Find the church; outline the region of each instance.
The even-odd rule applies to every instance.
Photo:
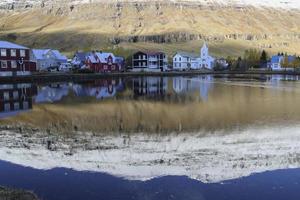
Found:
[[[212,70],[214,67],[215,62],[215,58],[209,55],[209,49],[206,43],[204,43],[204,44],[200,51],[200,56],[195,54],[184,52],[178,52],[174,55],[173,60],[173,68],[174,70],[183,71],[192,70],[207,69]]]

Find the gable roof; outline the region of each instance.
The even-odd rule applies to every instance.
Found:
[[[197,58],[200,56],[198,54],[185,52],[181,51],[177,52],[175,55],[179,54],[180,55],[183,57]]]
[[[283,58],[284,60],[284,56],[279,55],[281,56],[275,55],[277,56],[272,56],[271,61],[271,63],[280,63]],[[290,56],[289,54],[288,59],[288,61],[289,63],[294,61],[296,58],[295,56]]]
[[[90,53],[80,52],[76,52],[75,56],[73,57],[76,57],[79,61],[83,62],[87,59],[85,58],[90,55]]]
[[[280,63],[280,61],[283,57],[284,56],[280,56],[276,55],[277,56],[272,56],[271,61],[273,63]]]
[[[38,59],[43,59],[45,54],[46,54],[51,50],[49,49],[32,49],[33,56],[37,59],[40,60]]]
[[[33,49],[32,52],[35,58],[38,60],[44,59],[44,55],[48,54],[51,51],[55,57],[56,59],[61,60],[67,60],[67,57],[61,54],[58,50],[46,49]]]
[[[15,49],[26,49],[24,50],[29,49],[29,48],[23,46],[13,43],[5,41],[0,41],[0,48]]]
[[[145,54],[149,56],[149,55],[153,55],[151,56],[155,55],[166,54],[164,52],[156,51],[137,51],[139,52],[135,52],[134,54],[141,53]]]
[[[101,52],[103,53],[97,52],[96,54],[99,59],[101,63],[107,63],[106,57],[107,59],[110,55],[112,57],[112,61],[115,62],[115,57],[113,53]]]
[[[57,59],[62,60],[67,60],[67,57],[59,52],[58,50],[52,50],[53,53]]]

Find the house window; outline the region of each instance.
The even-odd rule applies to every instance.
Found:
[[[1,61],[1,68],[7,68],[7,61]]]
[[[25,110],[29,109],[29,103],[26,101],[24,101],[23,104],[23,109]]]
[[[11,61],[11,68],[17,68],[17,62],[15,61]]]
[[[20,105],[17,101],[15,104],[14,102],[14,110],[19,110],[20,109]]]
[[[14,91],[13,94],[13,99],[16,100],[19,98],[19,94],[18,91]]]
[[[5,112],[9,112],[10,110],[10,103],[6,103],[4,106],[4,110]]]
[[[16,57],[16,50],[15,49],[11,49],[11,57]]]
[[[1,56],[6,57],[7,55],[7,50],[5,49],[1,49],[0,52]]]
[[[20,50],[20,55],[21,57],[25,57],[26,56],[25,51],[26,50]]]
[[[4,101],[9,101],[10,97],[9,92],[5,92],[4,91],[3,96]]]
[[[146,55],[143,55],[143,59],[145,60],[146,59]]]

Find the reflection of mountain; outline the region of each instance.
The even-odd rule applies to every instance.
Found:
[[[191,178],[205,182],[218,182],[250,175],[249,174],[279,169],[300,168],[299,154],[300,148],[300,127],[296,127],[290,128],[287,126],[283,128],[274,127],[262,128],[250,128],[246,130],[224,134],[225,132],[211,136],[203,136],[202,133],[153,135],[137,134],[129,136],[104,136],[98,137],[86,134],[83,136],[78,135],[72,139],[65,140],[61,138],[46,138],[39,135],[36,137],[22,137],[15,140],[15,134],[4,131],[0,132],[0,159],[10,162],[39,169],[50,169],[58,167],[71,168],[82,171],[83,170],[102,172],[132,180],[148,180],[157,177],[169,175],[188,176]],[[51,141],[50,145],[44,143],[47,140]]]
[[[185,94],[191,92],[199,91],[200,96],[202,99],[203,100],[207,101],[208,99],[208,94],[211,88],[213,83],[210,83],[213,81],[213,77],[211,76],[201,76],[199,77],[188,78],[184,77],[174,77],[173,80],[173,87],[174,91],[178,94]]]
[[[67,84],[55,84],[57,85],[48,86],[44,86],[40,88],[36,97],[35,100],[36,104],[37,103],[56,102],[62,100],[62,98],[68,95],[69,93],[69,85]]]
[[[27,110],[32,109],[32,98],[37,92],[37,88],[34,86],[30,84],[9,84],[7,85],[3,84],[5,85],[0,85],[0,118],[12,116],[16,115],[21,112]]]
[[[133,78],[130,86],[134,93],[136,99],[137,98],[142,97],[152,99],[163,99],[166,95],[168,85],[168,78],[164,77],[139,77],[137,78]]]

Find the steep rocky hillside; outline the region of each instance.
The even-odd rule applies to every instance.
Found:
[[[178,49],[192,51],[197,51],[204,40],[208,41],[215,56],[240,55],[245,48],[263,48],[270,52],[286,51],[292,53],[300,53],[300,14],[298,1],[289,1],[283,2],[278,0],[272,1],[272,5],[267,6],[269,1],[242,0],[232,1],[218,0],[212,1],[196,0],[136,1],[72,0],[65,1],[35,0],[5,0],[0,2],[0,38],[9,40],[35,47],[54,47],[70,53],[77,49],[87,50],[94,49],[119,49],[124,55],[137,48],[166,50],[170,55]]]

